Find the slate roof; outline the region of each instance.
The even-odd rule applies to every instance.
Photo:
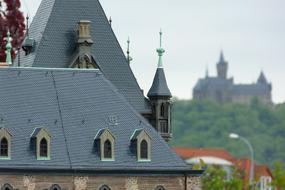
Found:
[[[170,90],[169,90],[163,68],[157,68],[153,82],[151,87],[147,95],[149,97],[161,96],[168,97],[172,97]]]
[[[194,88],[195,91],[202,91],[207,89],[209,90],[218,89],[220,90],[225,89],[229,89],[231,88],[233,84],[233,80],[231,79],[225,79],[218,77],[206,77],[208,78],[201,79],[200,78]]]
[[[169,171],[184,170],[190,171],[182,159],[173,152],[162,138],[129,103],[119,92],[112,83],[108,81],[99,70],[59,69],[26,68],[2,68],[0,71],[0,116],[3,126],[12,133],[11,160],[0,160],[0,170],[11,169],[69,170],[104,171],[122,169],[125,171],[132,170],[165,170]],[[152,140],[151,157],[151,162],[137,162],[136,155],[130,149],[130,138],[136,129],[144,129],[150,135]],[[99,155],[97,151],[94,147],[94,137],[99,130],[106,128],[110,130],[115,137],[115,161],[109,162],[100,161]],[[43,128],[47,130],[51,136],[51,160],[44,161],[40,161],[36,159],[35,151],[30,142],[31,135],[36,128]],[[117,125],[110,125],[109,120],[109,116],[117,118]]]
[[[264,95],[271,90],[270,85],[265,84],[261,84],[257,83],[258,84],[242,84],[234,85],[233,90],[233,95],[248,95],[255,96]]]
[[[87,20],[91,21],[91,35],[94,42],[93,46],[91,48],[91,52],[100,69],[107,79],[111,81],[128,100],[133,105],[135,109],[141,113],[150,112],[150,109],[133,74],[124,54],[107,19],[103,9],[98,0],[43,0],[31,24],[28,35],[36,41],[35,51],[26,56],[22,50],[21,53],[21,66],[28,67],[61,68],[66,68],[73,62],[72,58],[76,49],[76,34],[78,22],[81,20]]]

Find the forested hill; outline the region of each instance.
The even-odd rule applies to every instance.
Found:
[[[248,157],[249,153],[248,147],[242,142],[238,140],[229,139],[229,133],[234,132],[249,139],[253,146],[255,153],[255,158],[259,163],[271,165],[276,161],[280,161],[285,162],[285,104],[277,105],[273,107],[268,107],[263,105],[255,99],[253,99],[250,105],[231,104],[221,105],[213,102],[207,101],[179,100],[174,100],[172,121],[174,138],[171,143],[172,146],[191,147],[207,147],[224,148],[234,155],[242,157]]]

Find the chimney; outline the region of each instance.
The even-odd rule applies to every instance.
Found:
[[[81,20],[78,24],[78,43],[82,43],[87,42],[89,44],[93,44],[93,42],[91,38],[91,32],[90,25],[91,27],[91,22],[87,20]]]

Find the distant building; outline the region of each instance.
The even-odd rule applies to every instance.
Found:
[[[236,103],[249,104],[252,98],[257,97],[262,103],[267,104],[272,104],[272,100],[271,96],[272,86],[267,80],[262,70],[256,83],[250,84],[234,84],[234,78],[228,78],[227,74],[228,70],[228,63],[229,62],[225,61],[223,53],[221,53],[219,62],[217,64],[217,76],[213,77],[209,76],[207,70],[205,78],[199,79],[193,90],[193,98],[197,100],[201,100],[206,99],[213,100],[219,103]]]
[[[199,164],[201,159],[204,163],[208,165],[219,166],[226,171],[228,175],[231,175],[231,171],[234,166],[239,170],[244,172],[244,187],[248,182],[250,167],[250,159],[242,158],[243,159],[238,159],[231,155],[230,153],[223,149],[203,148],[194,148],[192,149],[188,148],[184,148],[174,147],[174,151],[184,159],[186,163],[191,164]],[[273,176],[268,166],[264,165],[259,165],[254,162],[254,170],[256,185],[256,190],[272,190],[271,184],[273,179]],[[227,177],[230,178],[230,176]]]

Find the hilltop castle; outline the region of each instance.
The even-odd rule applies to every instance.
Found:
[[[234,78],[228,78],[227,74],[228,70],[228,62],[224,58],[223,52],[221,52],[220,59],[217,64],[217,76],[213,77],[210,77],[207,70],[205,78],[199,79],[193,90],[193,98],[197,100],[201,100],[206,99],[213,100],[219,103],[236,103],[249,104],[253,97],[257,97],[262,103],[267,104],[272,104],[271,93],[272,89],[272,85],[267,80],[263,72],[261,72],[256,83],[250,84],[234,84]]]

